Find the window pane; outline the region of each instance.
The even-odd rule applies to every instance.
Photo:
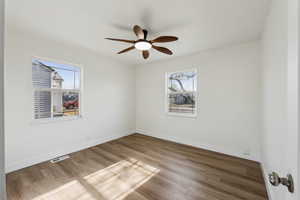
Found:
[[[179,113],[194,114],[196,109],[195,106],[195,97],[194,93],[190,93],[174,94],[170,93],[168,96],[169,100],[169,106],[168,111],[174,113]]]
[[[168,78],[169,86],[169,92],[192,92],[196,90],[196,86],[195,82],[196,72],[179,72],[175,73],[171,73]]]
[[[63,116],[75,116],[79,115],[79,93],[73,92],[64,92],[62,97],[63,105]]]
[[[33,76],[33,84],[35,88],[45,88],[66,89],[79,89],[80,87],[80,69],[77,67],[72,66],[68,65],[60,64],[52,62],[40,60],[33,60],[32,72]]]

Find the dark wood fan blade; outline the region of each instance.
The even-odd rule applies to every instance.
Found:
[[[146,40],[148,35],[148,31],[144,29],[143,28],[144,38]]]
[[[135,47],[133,46],[130,47],[125,49],[117,53],[120,54],[121,54],[129,51],[135,49]]]
[[[172,36],[161,36],[151,41],[153,43],[159,43],[172,42],[178,40],[178,37]]]
[[[166,54],[171,55],[173,54],[172,51],[164,47],[160,47],[158,46],[152,45],[152,48],[156,49],[156,50]]]
[[[150,51],[146,50],[142,52],[144,60],[145,58],[146,60],[149,56],[149,52]]]
[[[134,34],[135,33],[139,40],[140,39],[144,39],[144,32],[142,28],[140,26],[136,25],[133,27]]]
[[[133,40],[117,39],[113,38],[106,38],[104,39],[115,41],[124,42],[128,43],[132,43],[132,44],[136,42]]]

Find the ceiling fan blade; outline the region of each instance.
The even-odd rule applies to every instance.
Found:
[[[141,53],[143,54],[143,58],[146,59],[149,57],[149,51],[147,50],[145,50]]]
[[[135,33],[139,40],[140,39],[144,39],[145,35],[144,36],[144,31],[143,30],[140,26],[136,25],[133,27],[134,34]]]
[[[143,28],[144,38],[146,40],[148,35],[148,31],[144,29]]]
[[[172,42],[178,40],[178,37],[172,36],[161,36],[151,41],[153,43],[159,43]]]
[[[171,55],[173,54],[172,51],[164,47],[160,47],[158,46],[152,45],[152,48],[156,49],[156,50],[166,54]]]
[[[117,53],[120,54],[121,54],[129,51],[135,49],[135,47],[133,46],[130,47],[125,49]]]
[[[136,42],[133,40],[117,39],[113,38],[106,38],[104,39],[115,41],[124,42],[128,43],[132,43],[132,44]]]

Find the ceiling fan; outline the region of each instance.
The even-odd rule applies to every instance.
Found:
[[[137,25],[133,26],[133,30],[135,34],[138,38],[138,40],[114,39],[116,38],[105,38],[105,39],[122,42],[134,44],[132,46],[121,51],[117,54],[121,54],[129,51],[135,49],[142,51],[143,58],[146,59],[150,56],[149,50],[152,48],[158,51],[172,56],[173,52],[167,48],[154,45],[154,43],[161,43],[172,42],[178,40],[178,38],[174,36],[162,36],[158,37],[155,39],[151,40],[147,40],[148,31],[144,29]]]

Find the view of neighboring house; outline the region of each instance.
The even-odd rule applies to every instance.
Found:
[[[55,90],[51,96],[51,91],[46,89],[61,89],[62,85],[63,79],[55,69],[40,62],[35,59],[32,66],[32,74],[33,86],[36,90],[34,96],[34,110],[36,119],[43,118],[48,118],[52,115],[57,116],[63,115],[63,93],[59,91],[55,92]]]
[[[63,114],[63,93],[60,91],[56,92],[55,91],[52,95],[53,112],[54,116],[62,116]],[[62,83],[64,80],[60,75],[58,72],[54,71],[51,75],[52,76],[51,81],[51,87],[55,89],[62,89]]]

